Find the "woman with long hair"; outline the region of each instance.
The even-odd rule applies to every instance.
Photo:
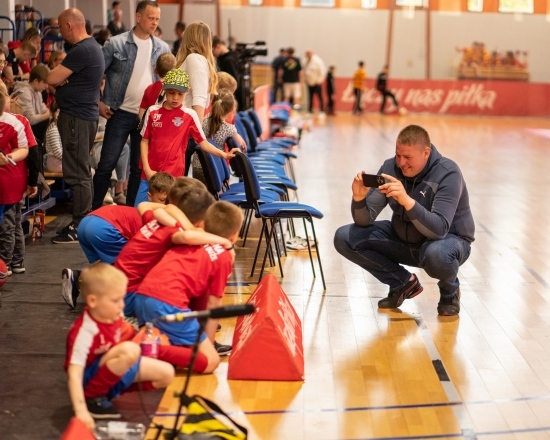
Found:
[[[190,83],[190,89],[187,93],[184,102],[185,107],[192,108],[197,114],[202,125],[202,123],[209,100],[211,94],[215,94],[217,85],[216,65],[212,50],[212,36],[211,31],[207,24],[197,21],[188,25],[183,33],[180,47],[176,57],[176,65],[188,74]],[[190,140],[186,153],[185,168],[185,175],[188,174],[189,168],[194,151],[195,145],[194,141]]]

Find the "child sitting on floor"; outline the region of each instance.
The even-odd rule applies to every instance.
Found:
[[[64,367],[67,372],[69,393],[75,416],[82,421],[92,432],[95,426],[94,418],[121,418],[110,400],[126,391],[137,390],[136,382],[140,382],[139,387],[142,391],[167,387],[174,379],[174,368],[169,364],[160,360],[141,356],[141,350],[139,345],[128,340],[123,341],[124,323],[121,315],[124,305],[123,299],[126,291],[127,279],[121,271],[104,263],[97,263],[81,271],[81,287],[87,306],[80,317],[73,323],[67,336],[66,358]],[[133,338],[133,332],[128,333]]]

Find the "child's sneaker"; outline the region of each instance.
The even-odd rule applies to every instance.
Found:
[[[86,404],[89,412],[94,419],[120,419],[121,415],[109,400],[105,397],[98,397],[91,399],[86,399]]]
[[[139,325],[138,320],[136,317],[130,316],[124,316],[123,318],[125,322],[126,322],[132,326],[136,332],[139,332]]]
[[[308,244],[306,239],[298,236],[295,236],[285,242],[287,248],[291,250],[307,250],[308,248]],[[311,248],[315,248],[316,245],[314,240],[311,238],[309,238],[309,243]]]
[[[216,350],[219,356],[227,356],[231,353],[232,349],[232,345],[225,345],[221,344],[216,341],[214,341],[214,347]]]
[[[72,270],[68,268],[64,268],[62,271],[62,294],[63,298],[68,305],[74,310],[76,306],[77,299],[79,295],[78,279],[80,275],[80,271],[76,270]]]
[[[0,280],[5,279],[8,277],[12,275],[12,271],[10,265],[6,265],[6,271],[0,271]]]
[[[21,274],[25,272],[26,270],[23,263],[21,262],[22,263],[13,264],[13,262],[10,266],[11,270],[14,274]]]
[[[73,222],[66,227],[62,229],[60,233],[50,240],[55,244],[78,244],[77,225]]]

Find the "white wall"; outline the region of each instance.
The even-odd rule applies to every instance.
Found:
[[[9,1],[2,0],[0,3],[0,16],[3,16],[7,17],[13,21],[15,17],[14,11],[15,9],[15,0],[7,0]],[[11,25],[8,20],[2,19],[0,22],[0,26],[3,30],[0,33],[0,37],[5,42],[12,38]]]
[[[163,34],[163,39],[172,47],[173,42],[176,37],[174,30],[175,24],[178,20],[179,12],[179,6],[172,4],[161,4],[161,14],[159,24],[162,30]]]
[[[42,13],[44,19],[56,17],[57,18],[60,12],[64,10],[68,6],[69,2],[65,0],[35,0],[32,2],[26,2],[32,5],[34,8]],[[23,2],[16,2],[19,3],[25,3]]]
[[[390,62],[391,76],[395,78],[420,79],[426,79],[426,58],[427,54],[425,37],[427,13],[424,11],[411,11],[407,9],[395,11],[392,32],[393,45],[392,45]],[[370,76],[375,76],[381,70],[382,65],[373,66],[378,70],[368,72]],[[385,48],[387,45],[387,37],[383,42]]]
[[[15,0],[4,0],[0,2],[0,16],[4,16],[8,17],[13,20],[14,18]],[[0,27],[4,28],[5,27],[6,27],[4,23],[0,23]]]
[[[231,32],[239,42],[252,43],[260,39],[267,43],[268,55],[267,59],[258,59],[258,61],[269,61],[278,54],[279,48],[293,46],[298,56],[303,57],[305,51],[311,49],[321,57],[327,65],[335,65],[337,69],[337,76],[350,76],[356,68],[359,60],[365,61],[368,73],[372,75],[384,64],[389,12],[382,10],[377,11],[363,10],[334,10],[315,8],[306,8],[290,9],[284,8],[249,7],[245,8],[222,8],[222,38],[228,38],[228,20],[231,20]]]

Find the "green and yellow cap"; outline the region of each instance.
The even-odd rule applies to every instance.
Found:
[[[189,78],[187,73],[178,68],[176,68],[169,71],[166,75],[163,80],[163,90],[170,89],[174,89],[184,93],[188,91],[189,87]]]

